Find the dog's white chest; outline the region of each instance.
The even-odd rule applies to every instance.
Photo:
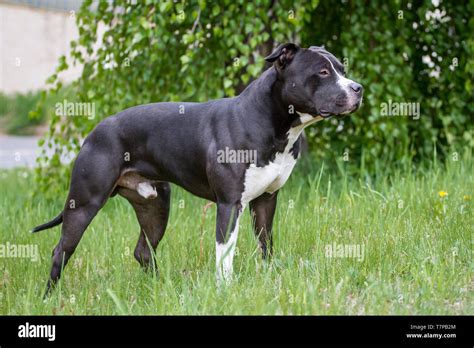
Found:
[[[241,202],[244,207],[252,200],[258,197],[265,192],[272,193],[280,189],[287,181],[296,163],[297,159],[293,156],[292,149],[305,127],[322,119],[321,117],[314,117],[310,115],[298,113],[300,116],[300,125],[290,129],[288,133],[288,141],[284,151],[280,153],[276,153],[274,160],[262,167],[258,167],[254,164],[251,164],[245,173],[244,190],[241,197]]]
[[[296,159],[294,157],[288,150],[282,153],[277,153],[274,160],[263,167],[258,167],[254,164],[250,165],[245,174],[245,190],[242,196],[242,202],[247,203],[265,192],[272,193],[278,190],[285,184],[291,173],[296,163]]]

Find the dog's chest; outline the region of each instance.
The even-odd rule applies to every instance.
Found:
[[[287,181],[295,165],[297,160],[293,154],[292,149],[295,143],[298,139],[302,130],[299,129],[295,130],[290,130],[288,137],[288,142],[283,152],[277,152],[273,160],[264,166],[259,168],[255,164],[251,164],[245,173],[244,190],[241,201],[245,205],[265,192],[272,193],[280,189]]]

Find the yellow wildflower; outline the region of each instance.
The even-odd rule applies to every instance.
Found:
[[[439,191],[438,193],[441,198],[443,198],[449,195],[448,194],[446,191]]]

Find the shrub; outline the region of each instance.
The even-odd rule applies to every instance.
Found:
[[[49,80],[52,94],[62,89],[57,75],[72,63],[84,64],[83,74],[72,86],[77,102],[91,101],[95,103],[98,117],[91,119],[53,116],[45,142],[57,152],[48,159],[45,154],[39,161],[38,177],[45,192],[57,187],[58,178],[66,178],[70,169],[61,167],[59,157],[65,151],[77,151],[81,141],[101,119],[130,106],[157,101],[199,101],[235,95],[264,68],[263,58],[277,42],[299,41],[303,46],[324,44],[332,52],[339,56],[347,66],[350,76],[366,86],[364,107],[352,117],[317,125],[308,132],[310,146],[318,159],[332,159],[346,152],[354,169],[370,173],[377,169],[376,162],[387,168],[403,159],[421,159],[430,154],[434,146],[441,154],[448,148],[474,147],[472,132],[472,104],[473,46],[472,31],[474,23],[464,2],[443,3],[436,7],[429,1],[404,4],[398,1],[341,2],[336,5],[334,1],[280,1],[260,0],[252,2],[223,0],[214,2],[191,1],[186,4],[164,1],[157,4],[146,1],[129,1],[101,2],[92,10],[90,0],[84,2],[76,17],[80,37],[71,43],[73,62],[68,62],[62,56],[56,73]],[[381,105],[390,101],[420,103],[420,120],[407,117],[382,117]],[[430,13],[437,10],[444,14],[438,19],[429,17]],[[431,55],[434,66],[430,67],[424,61],[426,55]]]

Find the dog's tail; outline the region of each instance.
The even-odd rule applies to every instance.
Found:
[[[38,226],[32,229],[31,232],[34,233],[47,229],[51,228],[60,224],[63,222],[63,211],[61,211],[61,213],[56,217],[50,221],[41,225]]]

